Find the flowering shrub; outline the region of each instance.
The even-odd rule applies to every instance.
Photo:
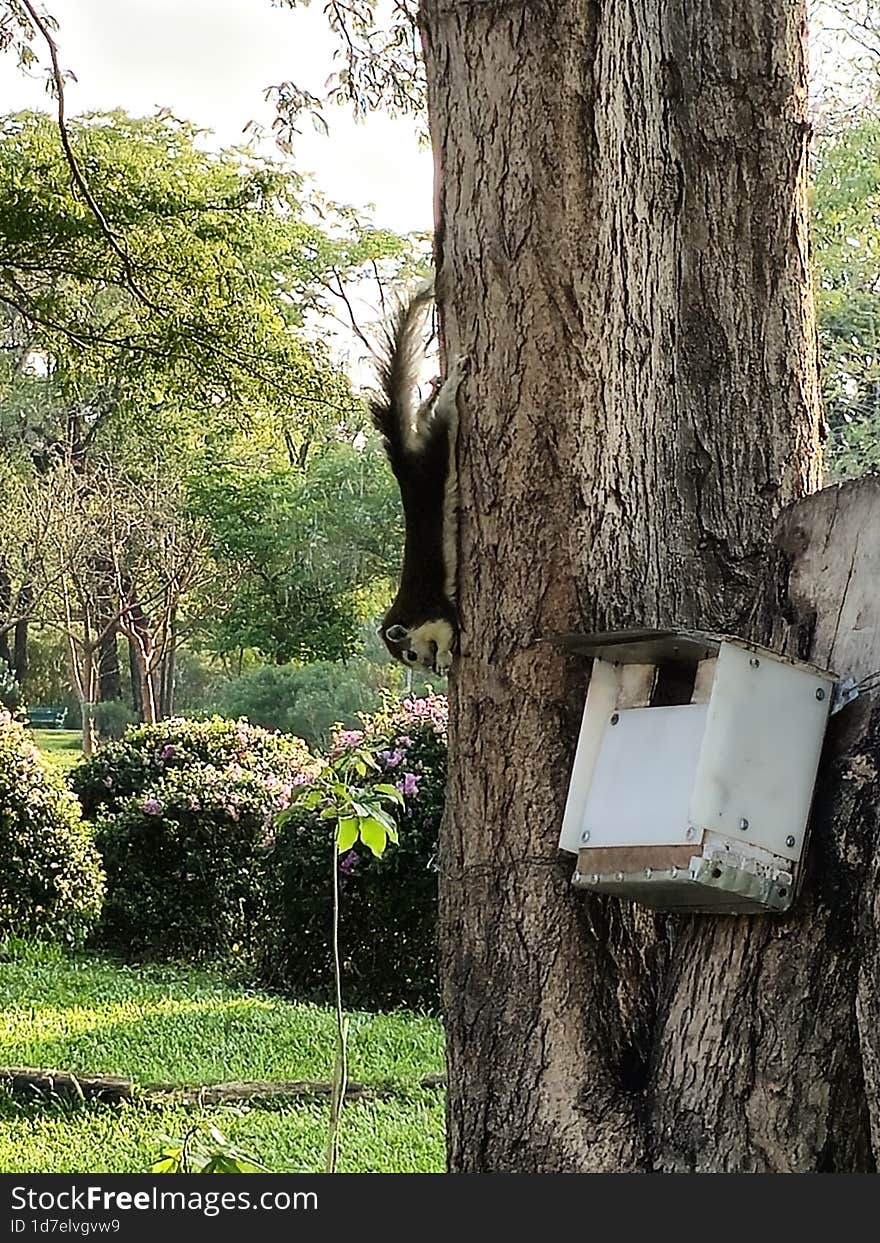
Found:
[[[137,954],[185,956],[190,959],[248,952],[262,935],[264,910],[263,861],[273,841],[275,815],[289,806],[296,790],[318,770],[315,762],[300,739],[272,734],[246,723],[215,719],[201,723],[177,719],[129,730],[121,742],[109,744],[74,770],[72,781],[87,814],[95,820],[96,839],[107,870],[108,888],[100,934],[105,945]]]
[[[363,729],[338,731],[332,742],[333,753],[366,746],[376,758],[379,769],[367,773],[364,782],[395,786],[403,795],[405,806],[399,817],[399,841],[377,858],[360,842],[342,856],[341,864],[341,943],[344,993],[348,1004],[376,1009],[401,1005],[435,1009],[438,1003],[436,947],[437,891],[436,849],[446,781],[446,701],[442,695],[404,701],[363,719]],[[261,947],[258,959],[264,981],[312,999],[326,1001],[332,997],[331,911],[332,841],[328,822],[301,808],[285,816],[267,861],[267,903],[272,934]]]
[[[122,740],[105,744],[91,759],[81,762],[71,773],[71,783],[87,817],[94,818],[100,809],[117,810],[130,796],[140,794],[175,770],[188,770],[195,764],[205,764],[219,770],[231,768],[233,775],[245,770],[270,779],[278,778],[277,796],[290,795],[290,780],[292,776],[315,771],[315,764],[306,745],[299,738],[271,733],[242,720],[236,721],[215,717],[204,722],[172,717],[159,723],[129,729]]]
[[[13,937],[53,940],[74,947],[80,944],[98,919],[104,888],[104,879],[98,854],[75,798],[67,790],[63,777],[38,751],[8,712],[0,710],[0,938]]]

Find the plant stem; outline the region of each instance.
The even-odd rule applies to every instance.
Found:
[[[336,1051],[333,1076],[325,1167],[327,1173],[337,1172],[339,1143],[339,1124],[347,1083],[347,1040],[348,1024],[342,1008],[341,971],[339,941],[339,863],[336,836],[337,831],[334,826],[332,846],[333,917],[332,924],[332,940],[336,1009]]]

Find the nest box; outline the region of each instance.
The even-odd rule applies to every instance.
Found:
[[[634,631],[592,636],[566,636],[565,647],[594,658],[559,847],[577,855],[575,886],[626,897],[656,908],[724,912],[782,911],[790,907],[800,882],[812,794],[835,681],[834,675],[737,639],[698,632]]]

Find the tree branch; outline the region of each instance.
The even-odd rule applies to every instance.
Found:
[[[30,0],[20,0],[23,6],[47,45],[51,61],[57,104],[57,120],[62,147],[74,182],[88,206],[108,244],[121,261],[125,272],[126,282],[132,291],[145,305],[156,311],[160,310],[156,303],[141,289],[135,277],[133,265],[125,244],[125,238],[112,228],[91,191],[81,170],[71,142],[66,120],[65,107],[64,76],[60,67],[57,45],[47,23],[37,12]]]

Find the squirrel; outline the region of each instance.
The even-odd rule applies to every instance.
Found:
[[[370,399],[370,412],[399,487],[405,523],[405,543],[398,592],[378,631],[392,656],[409,667],[419,667],[444,676],[449,671],[458,645],[459,625],[454,601],[457,551],[455,445],[458,392],[468,372],[469,360],[465,355],[456,358],[441,385],[437,380],[428,399],[416,407],[418,361],[424,342],[426,313],[434,297],[433,283],[427,283],[400,305],[384,329],[377,365],[378,393]]]

